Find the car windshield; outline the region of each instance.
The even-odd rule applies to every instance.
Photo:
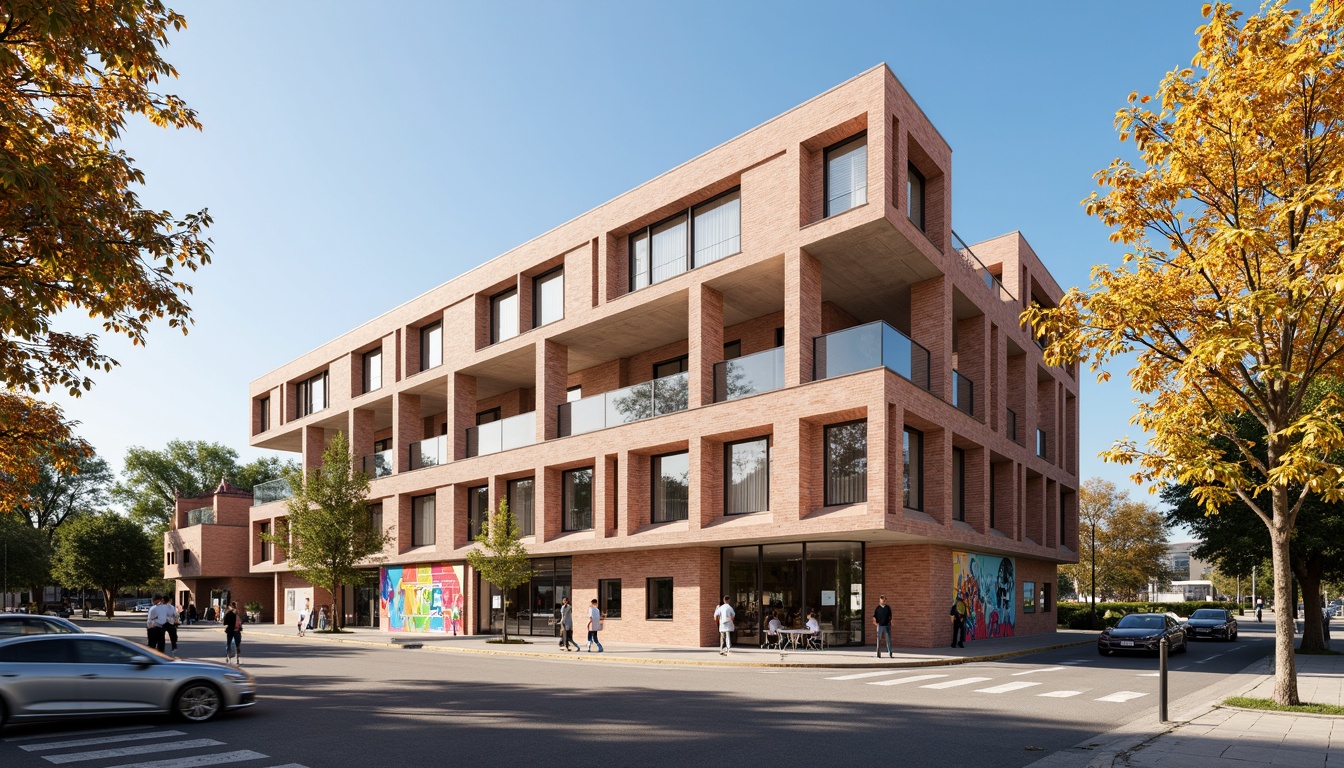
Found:
[[[1160,616],[1134,615],[1129,615],[1121,618],[1117,624],[1117,628],[1128,629],[1162,629],[1165,624],[1164,618]]]
[[[1195,611],[1191,616],[1192,619],[1216,619],[1221,620],[1226,618],[1225,612],[1217,609],[1201,609]]]

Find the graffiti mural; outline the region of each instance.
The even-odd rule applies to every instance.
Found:
[[[1015,617],[1015,565],[1013,559],[974,553],[953,552],[953,567],[954,601],[960,597],[967,604],[966,640],[1013,636]]]
[[[381,569],[379,596],[381,611],[387,630],[394,632],[431,632],[461,634],[463,629],[462,567],[445,564],[412,566],[386,566]]]

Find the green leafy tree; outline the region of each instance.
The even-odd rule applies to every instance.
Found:
[[[45,534],[14,516],[0,516],[0,539],[4,548],[4,582],[11,587],[24,586],[35,596],[41,594],[41,587],[49,582],[51,567],[51,546]]]
[[[105,509],[109,501],[109,489],[115,478],[105,460],[91,453],[76,459],[72,466],[68,462],[56,461],[50,453],[42,457],[38,464],[39,479],[22,496],[16,507],[19,515],[33,527],[42,531],[50,541],[61,524],[75,515]]]
[[[106,617],[113,618],[115,610],[115,598],[122,588],[142,584],[161,572],[160,560],[155,556],[155,549],[150,534],[132,520],[112,512],[72,518],[56,531],[52,578],[63,586],[74,588],[96,587],[102,590],[106,603]]]
[[[527,550],[520,540],[518,526],[506,500],[500,500],[497,510],[491,515],[485,528],[475,539],[481,546],[467,552],[468,563],[480,574],[482,579],[499,589],[502,595],[504,613],[507,619],[508,597],[511,590],[531,580],[533,576],[533,569]],[[503,641],[508,643],[507,620],[503,624]]]
[[[282,476],[288,470],[297,468],[298,464],[273,457],[265,457],[240,465],[237,451],[220,443],[191,440],[171,440],[162,451],[133,446],[128,450],[120,482],[112,489],[112,497],[137,521],[151,530],[162,531],[169,527],[178,496],[189,497],[205,495],[214,490],[223,478],[245,491],[262,482]]]
[[[306,474],[296,467],[285,473],[294,495],[287,503],[286,531],[266,535],[266,541],[287,548],[287,556],[296,573],[313,584],[329,591],[334,599],[333,631],[340,631],[343,618],[343,587],[347,585],[364,583],[368,573],[362,566],[382,560],[381,554],[388,541],[387,533],[374,527],[367,503],[369,480],[364,472],[356,469],[347,438],[339,431],[323,452],[323,463]]]
[[[1060,572],[1074,585],[1081,597],[1091,598],[1095,591],[1098,599],[1135,600],[1151,581],[1163,576],[1167,528],[1160,514],[1147,504],[1130,500],[1128,492],[1121,491],[1112,483],[1096,477],[1083,482],[1079,495],[1079,563],[1061,566]],[[1093,582],[1093,550],[1096,554],[1095,586]]]

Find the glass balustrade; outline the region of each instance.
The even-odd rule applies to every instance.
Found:
[[[362,469],[367,476],[374,479],[391,475],[393,471],[392,461],[393,453],[390,449],[364,456],[362,460]]]
[[[953,397],[952,404],[958,409],[969,415],[974,415],[974,381],[954,369],[952,373],[952,393]]]
[[[718,363],[714,366],[714,402],[722,402],[779,389],[784,386],[784,347],[777,347],[771,349]]]
[[[930,387],[929,378],[930,356],[927,350],[884,322],[877,321],[814,338],[814,379],[819,380],[884,366],[927,391]]]
[[[264,504],[285,499],[291,498],[293,494],[288,480],[284,478],[279,478],[253,486],[253,506]]]
[[[689,403],[689,376],[684,372],[559,405],[559,437],[577,435],[644,419],[686,410]]]
[[[536,411],[516,415],[497,421],[469,428],[466,434],[467,441],[466,454],[468,458],[496,453],[534,444],[536,435]]]
[[[449,463],[447,436],[438,436],[433,438],[411,443],[409,447],[410,459],[410,470],[414,470]]]
[[[187,511],[187,526],[193,526],[201,524],[216,524],[216,513],[213,507],[204,507]]]

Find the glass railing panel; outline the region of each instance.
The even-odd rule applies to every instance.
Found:
[[[650,381],[606,393],[605,426],[609,427],[649,418],[655,414],[653,401],[654,383]]]
[[[409,447],[410,457],[410,469],[413,470],[447,463],[448,459],[447,452],[447,439],[445,435],[429,439],[411,443]]]
[[[466,457],[472,457],[497,453],[502,450],[503,421],[495,421],[467,429],[467,440]]]
[[[501,450],[509,450],[536,444],[536,412],[534,411],[513,416],[498,422],[501,426]]]
[[[814,379],[832,378],[877,367],[882,364],[882,323],[875,322],[816,337],[814,341]]]
[[[954,369],[952,373],[952,404],[958,409],[969,415],[974,415],[974,381]]]
[[[369,477],[374,479],[392,475],[392,450],[385,450],[362,457],[362,470]]]
[[[892,327],[882,323],[882,364],[889,369],[906,378],[918,386],[926,390],[930,388],[929,372],[930,356],[926,349]]]
[[[193,526],[203,524],[216,524],[216,513],[214,507],[205,507],[187,511],[187,526]]]
[[[687,410],[689,403],[689,374],[684,372],[559,405],[559,433],[561,437],[580,434],[652,417]],[[524,430],[521,424],[519,430],[520,440]],[[530,428],[535,435],[535,420]]]
[[[689,406],[689,372],[683,372],[654,380],[652,386],[653,415],[665,415],[686,410]]]
[[[784,386],[784,347],[777,347],[771,349],[715,364],[715,402],[721,402],[779,389]]]
[[[602,429],[606,427],[606,394],[599,394],[575,401],[562,404],[562,427],[566,420],[565,413],[568,417],[568,430],[562,430],[560,434],[564,436],[581,434]]]
[[[289,498],[293,496],[288,480],[282,477],[253,486],[253,506],[264,504]]]

